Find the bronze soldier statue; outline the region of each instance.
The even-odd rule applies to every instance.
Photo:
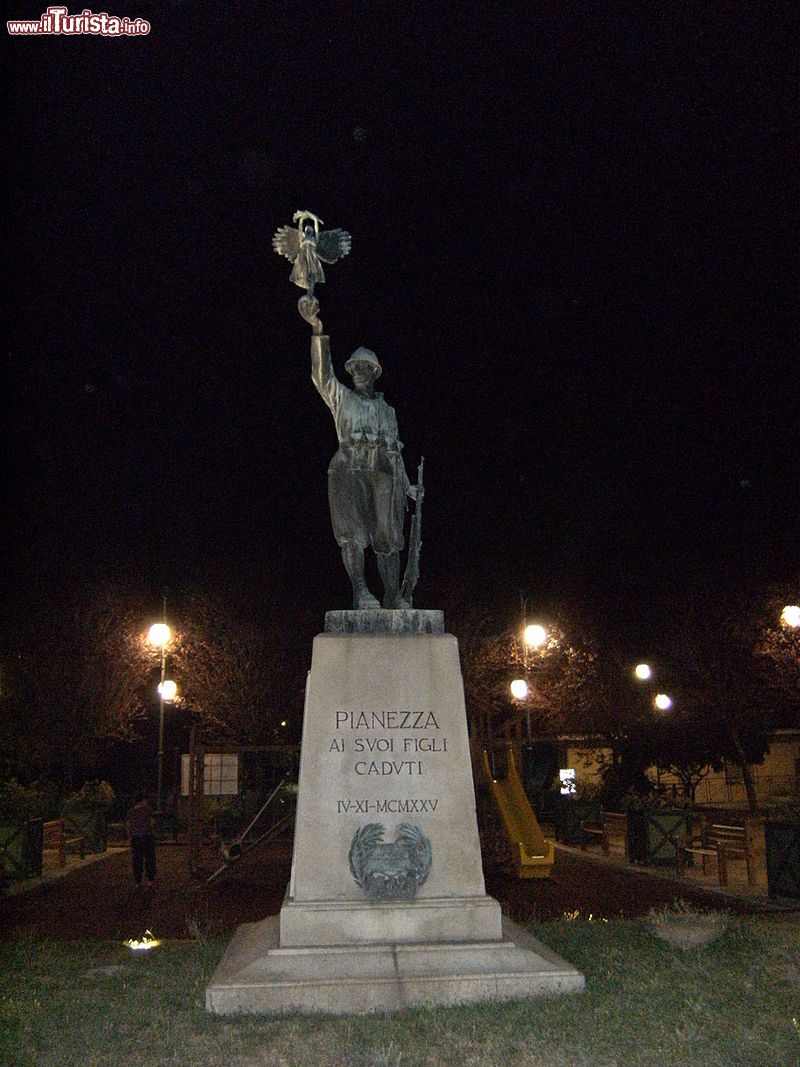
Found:
[[[423,490],[410,484],[404,465],[395,411],[373,387],[382,370],[374,351],[362,347],[354,351],[344,366],[354,381],[351,389],[336,378],[332,367],[329,336],[324,335],[317,298],[309,293],[299,298],[298,307],[301,315],[312,327],[311,354],[313,383],[334,416],[339,446],[328,468],[328,492],[333,531],[352,585],[354,609],[378,609],[382,606],[368,588],[364,572],[364,551],[369,545],[375,553],[384,589],[383,607],[390,609],[408,608],[410,603],[402,595],[400,583],[400,552],[404,545],[403,528],[407,496],[421,503]]]

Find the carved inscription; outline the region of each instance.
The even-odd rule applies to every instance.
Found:
[[[448,738],[442,735],[437,713],[431,709],[414,709],[401,711],[335,711],[333,715],[333,735],[329,743],[328,753],[344,757],[354,777],[377,782],[396,783],[394,789],[427,778],[434,785],[437,761],[430,758],[448,753]],[[380,799],[357,797],[335,799],[336,814],[375,815],[435,813],[439,803],[438,797],[405,797],[393,794]]]
[[[439,802],[438,798],[391,798],[382,800],[350,799],[337,801],[337,813],[344,814],[391,814],[432,813],[436,811]]]
[[[411,730],[440,729],[434,711],[416,711],[356,712],[336,711],[336,729],[365,730]]]

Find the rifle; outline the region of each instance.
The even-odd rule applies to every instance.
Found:
[[[419,577],[419,563],[421,544],[422,499],[418,496],[415,502],[415,511],[412,519],[409,540],[409,549],[406,567],[400,593],[401,597],[411,608],[413,593]],[[423,489],[423,479],[424,457],[422,457],[418,466],[417,481],[417,489]]]

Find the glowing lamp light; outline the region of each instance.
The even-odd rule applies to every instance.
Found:
[[[781,612],[781,620],[783,624],[793,628],[800,628],[800,606],[796,605],[786,605]]]
[[[171,637],[171,631],[169,626],[164,622],[152,624],[148,632],[148,640],[151,645],[155,647],[164,647],[169,641]]]
[[[658,693],[654,699],[654,703],[657,708],[662,711],[667,711],[672,707],[673,701],[666,693]]]
[[[286,727],[287,723],[286,720],[281,720],[280,725],[282,727]]]
[[[537,624],[532,624],[525,627],[524,634],[524,640],[526,645],[530,647],[540,647],[547,641],[547,634],[545,628]]]
[[[652,676],[652,669],[650,665],[646,663],[640,663],[635,666],[634,673],[635,677],[639,680],[645,681],[650,679]]]
[[[518,700],[524,700],[528,693],[528,685],[524,679],[516,679],[510,684],[510,689],[513,697]]]
[[[159,946],[161,942],[153,936],[152,932],[147,929],[141,939],[129,939],[123,943],[133,951],[144,951],[152,949]]]
[[[157,688],[158,693],[166,701],[170,701],[174,700],[177,694],[177,684],[172,680],[165,680],[164,682],[160,683]]]

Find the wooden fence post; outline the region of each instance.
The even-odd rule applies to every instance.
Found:
[[[744,820],[746,839],[746,855],[748,882],[750,886],[760,885],[763,889],[766,885],[765,873],[767,868],[764,819],[758,816],[746,815]]]

